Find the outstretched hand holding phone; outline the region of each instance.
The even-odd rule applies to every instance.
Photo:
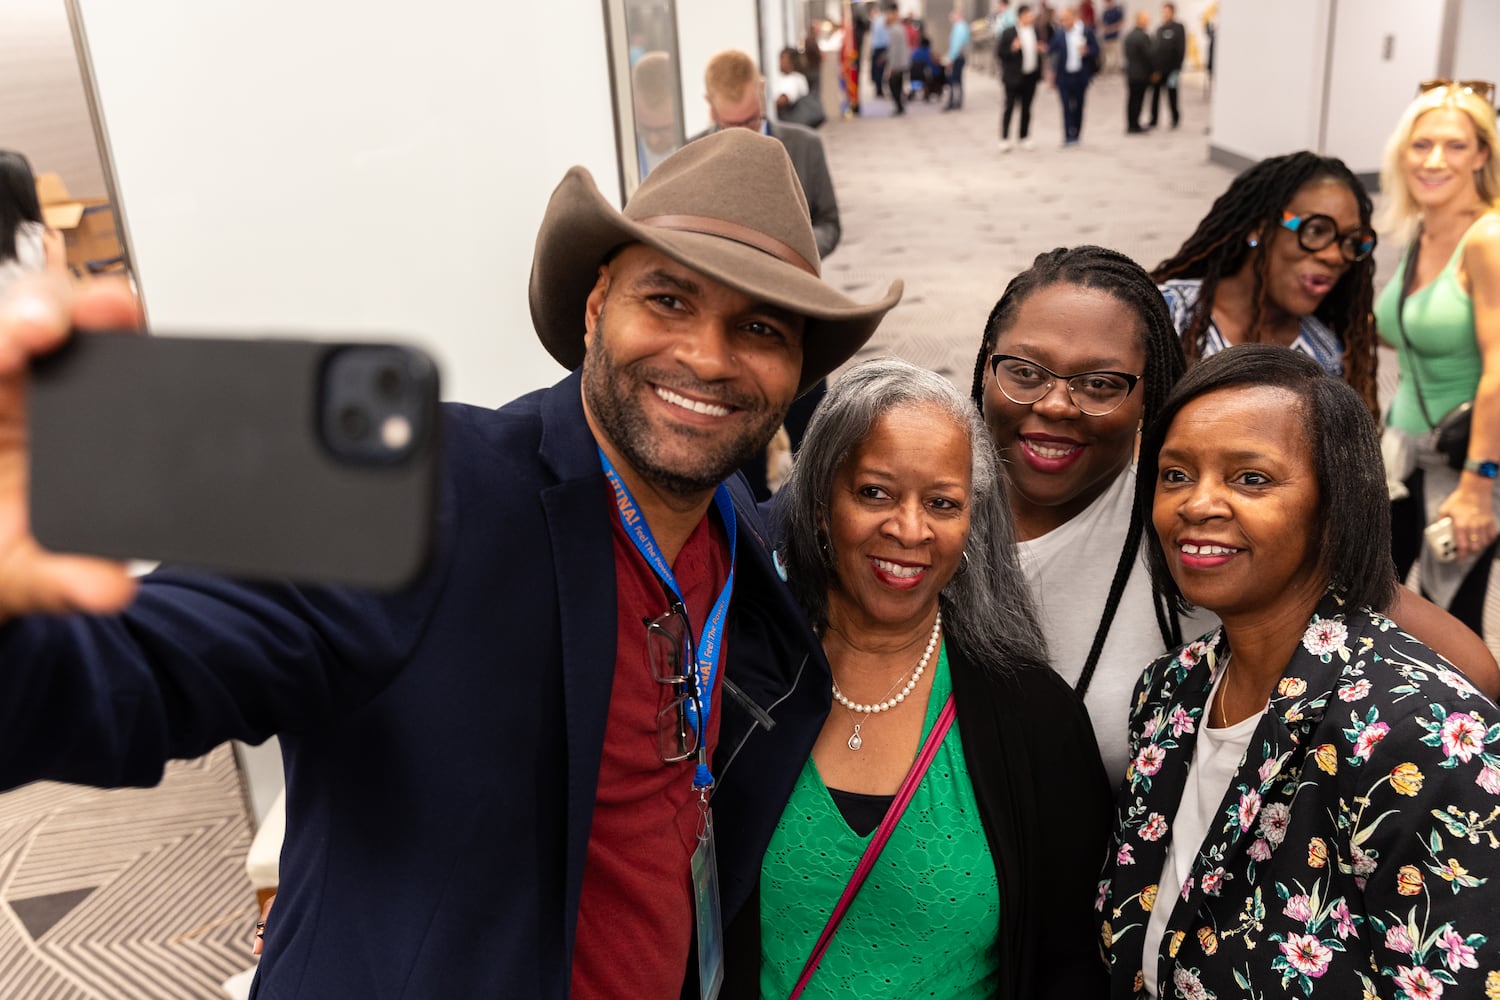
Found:
[[[57,349],[68,339],[70,329],[138,329],[143,321],[139,304],[123,279],[101,279],[75,284],[54,277],[37,275],[16,282],[0,305],[0,620],[27,613],[78,610],[99,613],[116,612],[130,602],[136,587],[122,563],[82,556],[53,554],[43,549],[31,534],[28,500],[28,436],[26,396],[31,359]]]

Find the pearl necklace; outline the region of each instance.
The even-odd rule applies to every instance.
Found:
[[[863,713],[864,718],[855,723],[853,732],[847,744],[851,751],[859,751],[863,744],[861,729],[871,715],[891,710],[904,701],[913,690],[921,677],[938,643],[942,621],[940,611],[936,617],[928,643],[910,678],[900,692],[891,698],[889,689],[885,699],[872,704],[856,703],[845,696],[840,690],[835,679],[832,684],[832,692],[835,699],[850,712],[852,718],[855,714]],[[894,690],[900,682],[899,677],[890,690]]]

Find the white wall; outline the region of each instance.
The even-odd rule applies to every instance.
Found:
[[[1457,26],[1458,30],[1456,50],[1450,76],[1457,79],[1480,79],[1500,82],[1500,4],[1493,0],[1461,0]]]
[[[0,5],[0,146],[26,154],[36,172],[57,172],[76,197],[102,197],[107,195],[64,0],[4,0]]]
[[[1326,49],[1326,27],[1330,0],[1223,0],[1219,10],[1215,76],[1211,102],[1211,144],[1239,156],[1253,160],[1305,148],[1316,148]]]
[[[679,56],[685,127],[688,138],[711,126],[704,91],[704,71],[708,61],[714,54],[725,49],[739,49],[757,59],[760,48],[757,20],[757,0],[677,0],[676,6]]]
[[[569,164],[586,164],[606,196],[618,204],[618,169],[601,8],[597,0],[557,0],[547,5],[474,4],[465,0],[373,0],[353,7],[341,0],[268,0],[234,5],[189,0],[75,0],[86,33],[135,263],[151,322],[158,329],[260,330],[409,337],[435,351],[442,366],[446,396],[494,405],[563,375],[534,337],[525,295],[535,232],[548,197]],[[555,38],[567,24],[567,72],[559,72],[555,47],[513,42]]]
[[[1212,101],[1212,144],[1219,149],[1250,160],[1306,148],[1342,158],[1356,173],[1377,174],[1385,141],[1404,107],[1415,97],[1418,81],[1438,75],[1446,0],[1224,0],[1220,7],[1216,73]],[[1500,29],[1500,7],[1491,0],[1466,0],[1472,27],[1461,25],[1459,48],[1470,62],[1496,63],[1493,40]],[[1469,38],[1478,29],[1482,42]]]
[[[1338,0],[1333,27],[1333,74],[1326,113],[1326,139],[1321,151],[1342,159],[1357,173],[1378,173],[1386,140],[1402,112],[1416,95],[1418,82],[1437,75],[1445,0]],[[1391,39],[1387,58],[1386,38]]]

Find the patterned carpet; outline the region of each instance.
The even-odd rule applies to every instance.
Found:
[[[233,753],[227,744],[198,760],[171,764],[159,788],[105,791],[41,782],[0,796],[0,997],[9,1000],[193,1000],[220,997],[222,980],[249,965],[250,930],[256,917],[254,895],[243,869],[251,832]]]

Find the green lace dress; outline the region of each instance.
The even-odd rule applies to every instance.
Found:
[[[873,870],[846,915],[803,996],[807,998],[979,998],[993,995],[998,969],[999,893],[997,879],[955,722]],[[849,828],[809,757],[766,852],[761,875],[762,952],[760,994],[763,1000],[785,1000],[871,837],[860,837]],[[952,689],[945,647],[939,656],[923,729],[924,740]]]

